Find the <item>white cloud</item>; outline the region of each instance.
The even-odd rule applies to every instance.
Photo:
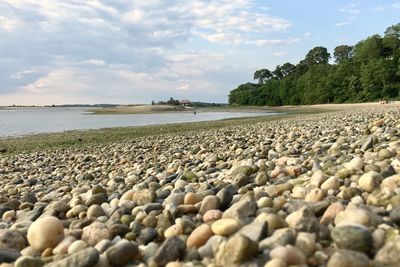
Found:
[[[300,40],[296,38],[293,38],[289,39],[278,39],[264,40],[266,39],[254,41],[252,41],[248,43],[254,44],[259,47],[262,47],[274,45],[284,45],[298,43],[299,41]]]
[[[354,22],[350,21],[344,21],[342,22],[336,23],[335,25],[339,27],[350,25]]]
[[[348,13],[354,15],[358,15],[360,12],[360,10],[358,9],[345,8],[341,8],[340,11],[340,12],[344,13]]]
[[[283,51],[278,51],[280,52],[276,52],[275,51],[274,56],[279,57],[287,54],[287,52]]]
[[[176,90],[190,98],[201,97],[205,100],[211,95],[222,101],[226,100],[227,92],[236,85],[248,70],[243,66],[237,66],[229,62],[223,51],[218,53],[201,50],[189,50],[190,45],[205,47],[215,43],[261,47],[271,45],[285,45],[298,42],[298,39],[271,39],[270,35],[285,31],[292,25],[288,20],[270,14],[268,9],[258,9],[254,0],[170,0],[123,1],[89,0],[85,1],[71,0],[3,0],[0,4],[0,40],[8,40],[0,43],[0,104],[13,100],[10,92],[21,97],[26,94],[25,99],[39,101],[39,96],[54,101],[82,99],[98,98],[126,101],[123,95],[129,95],[133,102],[164,95],[172,95]],[[4,63],[5,58],[11,62]]]
[[[20,27],[21,27],[21,23],[17,20],[9,17],[1,16],[1,13],[0,16],[0,29],[2,29],[8,32],[12,32],[16,30]]]
[[[106,64],[103,60],[95,59],[87,59],[89,60],[85,60],[80,63],[85,64],[93,65],[102,66],[106,65]]]
[[[357,8],[360,5],[355,3],[349,3],[351,4],[347,4],[344,8],[339,9],[340,12],[346,15],[346,18],[342,21],[335,24],[338,28],[339,27],[345,26],[353,24],[356,19],[357,19],[361,12],[361,10]]]

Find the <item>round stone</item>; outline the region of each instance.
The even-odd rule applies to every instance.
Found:
[[[90,218],[95,218],[106,215],[103,209],[100,205],[96,204],[92,205],[91,205],[87,211],[87,217]]]
[[[324,197],[324,191],[318,188],[317,189],[313,189],[306,195],[305,200],[307,202],[317,202],[321,201]]]
[[[358,184],[361,189],[367,192],[372,192],[374,189],[379,187],[380,182],[381,178],[382,178],[380,174],[374,171],[371,171],[361,176],[358,181]]]
[[[223,213],[222,211],[215,209],[211,210],[209,210],[203,215],[202,219],[204,223],[215,221],[221,218]]]
[[[301,265],[305,263],[306,262],[306,258],[302,251],[296,247],[295,247],[291,245],[284,246],[286,247],[281,246],[274,248],[270,253],[270,257],[274,259],[277,258],[283,260],[288,265]]]
[[[68,248],[68,254],[72,254],[80,251],[86,248],[87,246],[87,245],[84,241],[80,240],[77,240],[73,242]]]
[[[226,219],[221,219],[214,222],[211,227],[213,233],[219,235],[228,236],[232,234],[238,230],[240,226],[239,227],[239,223],[235,220],[230,218],[224,218]]]
[[[340,249],[344,249],[351,250],[368,253],[372,248],[373,241],[372,236],[368,229],[362,225],[352,224],[346,225],[341,225],[334,228],[331,232],[332,239],[334,240],[336,246]]]
[[[58,218],[51,216],[48,217],[40,218],[35,221],[31,225],[28,230],[27,237],[29,244],[35,249],[39,251],[43,251],[47,248],[53,248],[59,244],[63,240],[64,236],[64,229],[63,224]]]
[[[208,240],[213,234],[213,232],[210,227],[210,226],[206,224],[202,224],[193,231],[189,236],[186,243],[188,248],[198,248],[205,244]]]
[[[219,208],[220,204],[220,199],[216,196],[212,195],[208,195],[210,196],[207,196],[203,199],[200,207],[199,214],[204,215],[208,210],[217,209]]]
[[[181,235],[183,233],[183,229],[181,225],[180,224],[176,224],[169,227],[169,228],[165,230],[164,235],[165,238],[167,239],[172,237]]]
[[[327,267],[338,267],[336,266],[345,267],[362,267],[369,266],[369,260],[368,256],[363,253],[358,252],[349,250],[340,250],[336,252],[335,252],[330,258],[327,264]]]
[[[272,259],[265,264],[264,267],[287,267],[287,265],[285,261],[279,258],[276,258]]]
[[[202,196],[199,194],[191,192],[190,192],[186,194],[184,198],[184,204],[189,205],[193,205],[201,201],[202,201]]]

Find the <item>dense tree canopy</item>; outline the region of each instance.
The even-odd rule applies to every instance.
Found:
[[[386,99],[396,99],[400,97],[400,23],[387,28],[383,36],[373,35],[353,46],[347,45],[341,45],[334,48],[333,57],[336,64],[329,64],[331,56],[327,49],[319,46],[312,49],[306,54],[305,58],[296,65],[289,63],[280,64],[272,71],[265,69],[257,70],[254,74],[254,80],[258,80],[258,84],[252,83],[243,84],[230,92],[228,103],[238,105],[283,105],[329,103],[358,102]]]

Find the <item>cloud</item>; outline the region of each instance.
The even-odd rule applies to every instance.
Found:
[[[267,39],[252,41],[247,43],[249,43],[254,44],[259,47],[262,47],[274,45],[284,45],[298,43],[299,41],[300,40],[296,38],[293,38],[289,39],[275,39],[265,40]]]
[[[374,8],[374,11],[381,12],[385,11],[389,9],[400,9],[400,2],[396,2],[389,5],[383,6],[378,6]]]
[[[279,57],[287,54],[287,52],[285,51],[277,51],[279,52],[275,52],[274,55],[274,56]]]
[[[12,94],[22,99],[39,101],[39,95],[45,100],[47,96],[54,101],[81,99],[110,99],[135,102],[145,101],[147,97],[156,98],[157,94],[164,95],[172,95],[177,91],[190,97],[207,99],[210,95],[222,101],[226,100],[227,92],[241,80],[230,76],[244,77],[248,70],[243,66],[234,66],[228,57],[221,53],[209,52],[207,48],[216,43],[232,45],[250,45],[258,47],[296,43],[296,39],[270,39],[268,35],[286,31],[292,24],[286,19],[268,14],[269,10],[256,8],[254,0],[182,0],[110,1],[90,0],[86,1],[66,0],[55,1],[47,0],[3,0],[0,4],[0,83],[0,105],[15,98]],[[191,50],[193,44],[201,49]]]
[[[345,26],[353,24],[356,19],[357,19],[361,12],[361,10],[357,8],[358,6],[358,4],[352,3],[348,4],[343,8],[340,8],[339,11],[344,14],[346,15],[346,16],[345,20],[342,21],[335,24],[338,28],[339,27]]]
[[[344,21],[342,22],[336,23],[335,25],[339,27],[350,25],[354,22],[350,21]]]

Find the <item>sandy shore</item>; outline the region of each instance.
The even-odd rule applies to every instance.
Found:
[[[288,106],[273,107],[265,106],[254,106],[232,107],[206,107],[196,108],[179,106],[161,105],[145,105],[123,106],[108,108],[103,108],[92,110],[93,114],[143,114],[171,112],[191,112],[195,109],[199,112],[281,112],[290,113],[313,112],[342,111],[347,111],[371,108],[382,106],[379,102],[372,102],[368,103],[340,104],[328,104],[310,105]],[[398,101],[385,105],[399,105]]]
[[[190,111],[194,112],[192,108],[187,108],[183,106],[161,105],[139,105],[127,106],[123,105],[125,106],[109,107],[91,110],[89,111],[96,115],[97,114],[101,115],[112,114],[153,114],[171,112],[181,112]]]

